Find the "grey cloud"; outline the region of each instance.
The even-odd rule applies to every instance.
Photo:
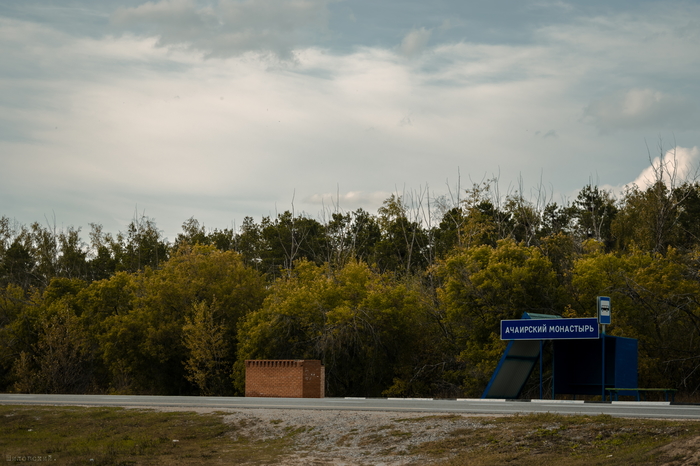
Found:
[[[620,91],[599,99],[593,100],[584,111],[584,119],[595,126],[603,133],[609,133],[617,130],[636,129],[670,129],[683,130],[694,126],[697,122],[696,106],[686,98],[667,94],[650,89],[631,89],[626,91]]]
[[[363,191],[351,191],[343,194],[337,193],[316,193],[306,197],[303,201],[310,205],[336,206],[345,209],[354,210],[358,208],[368,209],[372,210],[378,208],[385,200],[391,196],[392,192],[382,191],[365,192]]]
[[[402,54],[410,58],[419,55],[423,51],[429,40],[433,30],[422,27],[419,29],[413,29],[406,35],[402,41],[400,49]]]
[[[206,56],[223,57],[235,56],[248,52],[272,53],[283,59],[290,58],[295,46],[313,41],[316,35],[325,33],[328,17],[327,5],[330,0],[220,0],[205,4],[190,0],[163,0],[156,3],[149,2],[136,7],[118,9],[111,17],[112,24],[137,33],[159,36],[159,46],[184,46],[203,52]]]
[[[674,33],[679,37],[686,39],[697,39],[700,35],[700,21],[692,20],[685,23],[685,24],[674,29]]]

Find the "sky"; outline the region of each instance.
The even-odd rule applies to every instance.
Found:
[[[0,214],[23,224],[36,222],[81,228],[85,237],[91,223],[102,224],[106,232],[124,231],[136,214],[151,217],[171,242],[191,216],[210,229],[238,227],[247,215],[256,220],[288,210],[322,220],[331,211],[376,210],[391,193],[414,199],[452,198],[473,184],[495,178],[502,194],[521,190],[526,198],[544,194],[555,203],[572,202],[578,190],[590,183],[618,192],[633,181],[643,186],[657,157],[674,149],[684,175],[700,162],[700,1],[540,1],[518,0],[469,1],[261,0],[101,0],[0,0]]]

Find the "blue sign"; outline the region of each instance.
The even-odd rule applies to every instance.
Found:
[[[588,318],[552,319],[539,319],[501,320],[501,340],[545,340],[568,339],[595,339],[599,338],[599,328],[597,318]]]
[[[598,315],[599,323],[603,325],[609,325],[611,322],[611,299],[608,297],[597,297],[598,311]]]

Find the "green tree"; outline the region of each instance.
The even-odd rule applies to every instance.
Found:
[[[211,242],[206,232],[204,225],[200,225],[199,221],[192,217],[186,221],[182,225],[183,232],[178,234],[172,249],[178,249],[181,245],[185,244],[193,246],[196,245],[209,245]]]
[[[265,281],[259,273],[245,266],[240,255],[232,251],[220,251],[211,246],[183,246],[158,270],[145,269],[144,273],[120,277],[128,291],[102,286],[99,294],[92,294],[92,313],[108,312],[99,325],[101,329],[98,333],[104,362],[110,373],[109,377],[114,391],[173,394],[192,393],[193,387],[187,383],[184,362],[189,356],[183,338],[183,329],[196,304],[204,302],[210,305],[216,300],[222,318],[225,323],[224,336],[235,355],[238,321],[259,307],[265,295]],[[115,304],[105,306],[99,298],[100,294]],[[230,358],[225,366],[231,368],[234,362]],[[120,305],[122,297],[129,299]],[[120,308],[123,312],[111,312]]]
[[[291,211],[285,211],[273,220],[268,217],[264,217],[260,226],[260,236],[262,247],[259,247],[261,267],[269,277],[276,277],[282,274],[289,274],[296,260],[305,259],[319,264],[323,263],[327,255],[326,250],[327,244],[324,227],[318,221],[302,215],[296,217]]]
[[[358,261],[369,263],[373,263],[376,245],[381,240],[381,231],[378,223],[375,217],[362,209],[358,209],[352,213],[352,221],[350,227],[350,237],[354,258]]]
[[[639,341],[640,386],[678,388],[689,394],[696,394],[700,388],[700,345],[700,303],[698,299],[700,292],[697,256],[685,256],[670,247],[664,255],[635,249],[624,255],[606,254],[599,251],[588,254],[576,261],[573,282],[581,314],[595,315],[595,297],[601,295],[611,296],[613,305],[613,321],[608,332],[614,335],[635,338]]]
[[[697,232],[696,219],[689,212],[698,211],[698,206],[694,202],[697,197],[697,187],[688,183],[670,189],[662,179],[643,190],[635,186],[626,191],[622,201],[622,209],[613,227],[618,240],[618,247],[623,250],[637,248],[664,254],[668,247],[678,243],[682,247],[684,238],[688,238],[688,233]]]
[[[325,262],[336,268],[341,267],[354,257],[354,252],[353,247],[352,214],[342,214],[337,212],[332,214],[330,220],[324,225],[326,246],[324,249],[326,252]]]
[[[232,389],[230,378],[230,367],[229,346],[226,337],[226,325],[217,317],[218,305],[215,299],[210,306],[205,302],[195,303],[193,307],[193,315],[185,318],[185,324],[183,328],[184,344],[188,352],[188,356],[185,362],[186,378],[197,386],[201,394],[205,396],[219,396],[231,393]]]
[[[92,384],[92,365],[95,349],[91,344],[78,313],[77,296],[86,285],[80,279],[54,278],[42,292],[35,290],[28,299],[16,289],[8,288],[6,295],[15,317],[0,332],[0,351],[5,368],[10,361],[11,371],[7,383],[14,383],[14,390],[29,392],[60,393],[85,392]]]
[[[562,234],[568,234],[571,230],[571,226],[573,211],[569,206],[561,206],[556,203],[548,203],[543,210],[542,215],[542,223],[539,233],[540,237],[544,237]]]
[[[437,272],[443,281],[437,295],[445,307],[446,321],[454,335],[457,346],[463,348],[459,357],[465,364],[464,389],[469,395],[477,396],[487,383],[504,347],[503,343],[498,338],[500,320],[519,318],[524,311],[551,314],[559,314],[564,310],[563,291],[557,280],[552,263],[536,248],[517,244],[512,240],[500,240],[494,248],[488,245],[456,250],[438,266]]]
[[[111,255],[116,261],[116,270],[135,272],[142,270],[146,267],[157,268],[168,259],[169,248],[167,242],[162,236],[162,232],[158,229],[154,219],[142,215],[132,220],[127,227],[126,233],[119,233],[110,241]]]
[[[32,355],[22,351],[15,367],[15,389],[20,392],[29,393],[86,393],[90,388],[92,378],[90,368],[93,353],[87,345],[87,339],[84,334],[84,330],[77,317],[67,307],[48,314],[41,320],[39,336]]]
[[[33,341],[26,341],[22,338],[28,333],[20,331],[28,326],[21,325],[25,314],[25,309],[29,304],[24,289],[12,283],[0,290],[0,391],[8,390],[12,383],[10,374],[21,350],[30,348]]]
[[[37,284],[35,272],[35,261],[32,255],[30,247],[24,242],[20,238],[16,238],[5,252],[0,268],[0,275],[3,285],[11,284],[15,284],[28,291],[32,286]]]
[[[422,271],[428,265],[426,251],[431,246],[427,235],[419,222],[409,219],[409,212],[401,197],[392,194],[378,210],[378,223],[381,230],[381,240],[375,244],[374,252],[377,265],[381,271],[386,271],[406,274]]]
[[[80,229],[75,229],[69,226],[65,231],[61,231],[58,236],[58,241],[59,255],[57,261],[57,275],[61,277],[84,279],[88,278],[88,274],[87,253],[83,242],[80,237]]]
[[[674,237],[674,247],[684,251],[691,251],[700,246],[700,222],[697,221],[700,216],[700,183],[696,182],[691,184],[687,183],[677,188],[673,196],[683,199],[680,208],[680,213],[677,225],[677,231]]]
[[[115,273],[117,266],[117,261],[112,246],[114,243],[112,236],[103,232],[103,228],[101,224],[91,223],[91,230],[89,234],[90,239],[89,254],[87,259],[88,263],[88,280],[100,280],[107,279]]]
[[[58,234],[55,226],[52,228],[43,228],[39,223],[35,222],[30,225],[29,233],[31,237],[31,245],[30,249],[34,262],[34,268],[33,273],[36,284],[42,288],[48,285],[49,281],[57,275],[58,249],[57,240]]]
[[[522,192],[516,191],[506,197],[503,207],[504,211],[510,220],[511,230],[508,236],[513,239],[526,245],[532,245],[536,243],[541,226],[542,218],[538,206],[524,197]]]
[[[235,245],[235,250],[240,253],[246,265],[260,271],[264,271],[262,261],[263,252],[267,246],[264,244],[260,225],[256,224],[252,217],[246,216],[243,221],[240,229],[240,233],[236,236]]]
[[[233,229],[227,228],[221,230],[216,228],[210,232],[208,238],[209,244],[215,246],[218,250],[223,251],[231,251],[235,250],[236,240],[236,235]]]
[[[612,227],[613,222],[618,212],[616,204],[611,192],[599,188],[588,184],[578,194],[571,208],[572,215],[574,222],[574,230],[582,241],[589,238],[605,243],[608,248],[612,247],[614,241]]]
[[[321,359],[326,368],[327,393],[332,396],[354,395],[361,396],[377,396],[393,387],[393,392],[410,393],[418,388],[413,385],[418,367],[428,366],[425,360],[416,361],[425,353],[422,349],[435,342],[429,338],[432,334],[425,301],[416,287],[393,280],[391,275],[374,273],[366,264],[350,262],[336,272],[329,272],[329,268],[304,261],[296,264],[290,277],[278,279],[273,285],[269,295],[261,309],[249,315],[239,331],[239,347],[235,374],[237,387],[242,391],[244,382],[244,360],[249,359]]]

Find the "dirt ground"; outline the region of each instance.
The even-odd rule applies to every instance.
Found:
[[[663,458],[669,458],[662,464],[665,466],[689,466],[700,465],[700,435],[686,439],[684,439],[673,442],[666,446],[659,448],[659,452]]]
[[[232,427],[232,440],[248,439],[252,441],[273,441],[285,438],[293,438],[293,446],[289,455],[284,457],[280,464],[291,465],[324,465],[353,466],[359,465],[396,466],[427,464],[445,461],[456,455],[460,450],[445,451],[438,455],[421,453],[420,445],[436,444],[455,437],[455,433],[477,430],[487,434],[489,429],[495,429],[494,424],[488,421],[502,416],[457,415],[453,414],[439,415],[419,413],[351,411],[259,409],[243,409],[239,410],[216,410],[224,415],[224,421]],[[700,465],[700,435],[689,438],[682,438],[658,449],[656,453],[657,464],[676,466]],[[198,409],[197,412],[211,412],[214,410]]]

